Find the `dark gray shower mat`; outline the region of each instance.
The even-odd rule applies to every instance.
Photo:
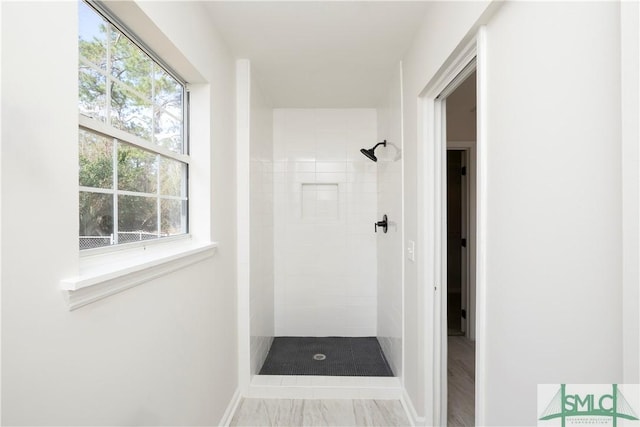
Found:
[[[307,375],[330,376],[378,376],[385,377],[394,376],[376,337],[275,337],[264,364],[259,375]],[[326,355],[325,360],[315,360],[314,355]]]

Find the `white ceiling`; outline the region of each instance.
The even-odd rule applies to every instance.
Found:
[[[212,21],[236,57],[251,59],[253,72],[262,90],[274,107],[324,108],[375,107],[385,95],[394,70],[411,42],[423,19],[428,3],[420,1],[213,1],[207,3]]]

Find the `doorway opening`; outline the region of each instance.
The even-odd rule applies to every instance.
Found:
[[[476,73],[474,70],[458,87],[445,98],[446,144],[446,180],[445,184],[446,216],[446,252],[446,284],[447,359],[447,424],[458,426],[475,426],[475,249],[476,240],[475,231],[476,206],[475,199],[475,155],[477,127],[476,112]]]
[[[448,373],[458,368],[449,368],[449,353],[456,351],[456,345],[448,343],[453,337],[475,342],[475,351],[466,360],[472,371],[465,376],[472,381],[465,407],[469,408],[473,418],[467,423],[481,425],[485,423],[485,408],[486,371],[485,367],[486,266],[486,205],[487,195],[486,104],[487,84],[486,55],[486,27],[480,26],[446,61],[421,92],[418,112],[420,117],[418,155],[418,218],[418,242],[425,252],[418,265],[418,280],[425,285],[424,302],[425,313],[431,311],[433,316],[426,315],[424,331],[425,342],[433,344],[433,351],[426,352],[425,382],[432,385],[426,403],[425,413],[426,425],[447,425],[450,405],[454,410],[456,396],[448,394],[449,388],[454,389],[458,385],[449,381]],[[467,292],[460,291],[461,296],[466,295],[464,320],[460,311],[460,334],[464,330],[464,335],[449,337],[447,273],[447,149],[463,150],[467,169],[468,205],[466,271],[463,276],[469,277]],[[454,95],[461,86],[475,82],[472,98],[476,104],[468,107],[467,112],[476,119],[471,133],[472,137],[455,137],[454,132],[462,128],[453,126],[449,105],[455,105]],[[454,419],[450,425],[466,425]]]

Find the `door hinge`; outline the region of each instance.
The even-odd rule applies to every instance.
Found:
[[[461,244],[463,248],[464,246],[466,249],[467,245],[467,240],[466,238],[462,238],[461,240]]]
[[[461,310],[461,315],[463,319],[466,319],[466,310],[464,309]]]
[[[466,166],[463,166],[461,169],[461,174],[462,176],[466,176],[467,174],[467,170]]]

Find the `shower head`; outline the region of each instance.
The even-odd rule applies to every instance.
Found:
[[[364,149],[364,148],[360,150],[362,154],[363,154],[368,158],[375,162],[377,162],[377,158],[374,153],[374,150],[372,149]]]
[[[387,141],[385,140],[382,142],[380,142],[370,149],[360,149],[361,153],[371,160],[375,162],[377,162],[377,158],[375,155],[375,149],[380,145],[382,145],[386,147]]]

